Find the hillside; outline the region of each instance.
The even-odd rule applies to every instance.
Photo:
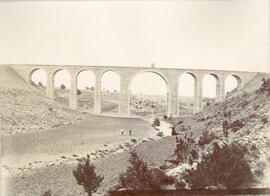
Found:
[[[253,185],[251,186],[269,187],[270,183],[270,108],[270,82],[269,80],[267,87],[249,92],[242,93],[236,96],[226,99],[226,101],[222,103],[216,103],[210,104],[210,106],[204,107],[204,111],[193,116],[193,119],[179,119],[173,123],[177,133],[188,146],[185,152],[181,152],[184,160],[177,162],[177,156],[172,154],[167,161],[164,161],[163,166],[171,175],[175,175],[181,178],[182,174],[189,168],[196,166],[191,163],[195,162],[198,163],[202,161],[202,156],[211,153],[215,144],[217,144],[221,147],[231,144],[238,144],[247,148],[246,160],[250,167],[253,174],[259,183]],[[228,137],[225,136],[222,125],[225,120],[228,122]],[[198,153],[198,157],[196,159],[189,154],[194,150]],[[182,154],[186,153],[186,157]]]
[[[64,125],[72,124],[76,122],[80,119],[79,114],[71,110],[67,109],[63,106],[50,99],[46,98],[37,88],[33,86],[28,83],[11,68],[6,66],[0,66],[0,128],[0,132],[1,136],[9,135],[26,133],[38,130],[46,129]]]

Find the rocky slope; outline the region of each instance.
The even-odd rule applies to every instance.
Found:
[[[71,110],[67,109],[63,106],[50,99],[46,98],[36,87],[29,84],[21,77],[10,67],[6,66],[1,66],[0,69],[0,132],[1,136],[17,134],[26,133],[38,130],[45,129],[65,125],[72,124],[76,122],[80,119],[79,114]]]
[[[190,134],[193,130],[193,137],[188,135],[187,140],[191,141],[189,149],[193,150],[194,149],[198,152],[199,156],[209,153],[213,148],[213,143],[218,143],[220,146],[236,142],[241,145],[241,144],[247,147],[248,151],[246,158],[251,168],[252,172],[259,177],[257,179],[262,181],[255,186],[269,187],[270,183],[270,152],[270,81],[268,90],[263,90],[263,88],[249,92],[243,92],[236,96],[227,99],[222,103],[214,103],[204,107],[203,111],[193,116],[194,125],[200,123],[202,126],[202,130],[198,131],[201,133],[196,135],[196,127],[187,123],[183,120],[174,127],[177,129],[178,134],[183,135]],[[163,167],[168,168],[168,172],[173,175],[180,175],[186,168],[190,168],[191,166],[188,162],[184,164],[174,165],[168,162],[163,165]],[[228,137],[225,136],[222,125],[224,121],[228,121],[229,132]],[[254,173],[264,172],[264,177],[260,180],[261,176]],[[196,160],[200,162],[200,159]],[[170,158],[174,159],[175,157]]]

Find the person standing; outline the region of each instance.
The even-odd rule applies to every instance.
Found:
[[[225,119],[222,124],[223,130],[224,135],[227,137],[228,137],[228,121]]]
[[[124,135],[124,131],[125,130],[121,129],[121,135]]]

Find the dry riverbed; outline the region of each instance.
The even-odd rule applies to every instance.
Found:
[[[158,139],[157,132],[150,125],[152,122],[137,118],[130,118],[126,119],[110,117],[92,116],[91,118],[84,120],[79,124],[46,131],[18,136],[10,136],[2,138],[3,166],[5,188],[4,192],[9,196],[18,195],[36,196],[49,189],[58,195],[85,195],[81,187],[77,185],[71,171],[76,167],[78,158],[87,156],[85,155],[90,153],[93,163],[96,165],[98,172],[106,177],[103,182],[98,192],[101,195],[112,187],[117,183],[119,174],[125,171],[128,165],[129,151],[139,144]],[[166,135],[170,135],[170,129],[168,124],[162,121],[160,129]],[[133,131],[132,136],[128,135],[128,130],[132,128]],[[125,131],[125,134],[121,136],[120,131],[122,127]],[[65,187],[70,187],[66,190],[65,191]]]

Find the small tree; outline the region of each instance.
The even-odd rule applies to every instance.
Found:
[[[212,153],[203,156],[202,161],[198,164],[196,169],[191,169],[183,176],[186,182],[193,188],[221,187],[230,188],[237,188],[241,186],[249,185],[250,183],[254,182],[254,176],[252,173],[249,165],[245,159],[245,156],[248,152],[246,147],[239,144],[231,144],[221,147],[216,143],[214,143],[214,148]]]
[[[83,186],[85,191],[88,195],[88,196],[92,196],[92,192],[95,192],[100,185],[104,177],[98,176],[95,171],[95,167],[94,165],[90,163],[90,157],[91,156],[87,155],[87,158],[83,158],[79,160],[79,163],[77,167],[73,172],[74,177],[75,177],[78,184]]]
[[[135,152],[131,152],[131,156],[129,160],[129,161],[131,165],[124,174],[120,175],[119,180],[120,185],[119,188],[122,188],[134,190],[157,190],[161,189],[163,185],[167,185],[172,184],[174,183],[175,179],[172,177],[167,176],[163,171],[155,168],[153,169],[149,169],[146,163],[145,163],[140,159],[139,158]]]
[[[66,90],[66,86],[63,84],[61,84],[60,88],[64,90],[65,88]]]
[[[81,90],[78,89],[77,91],[77,95],[81,95],[82,91],[81,93]]]

